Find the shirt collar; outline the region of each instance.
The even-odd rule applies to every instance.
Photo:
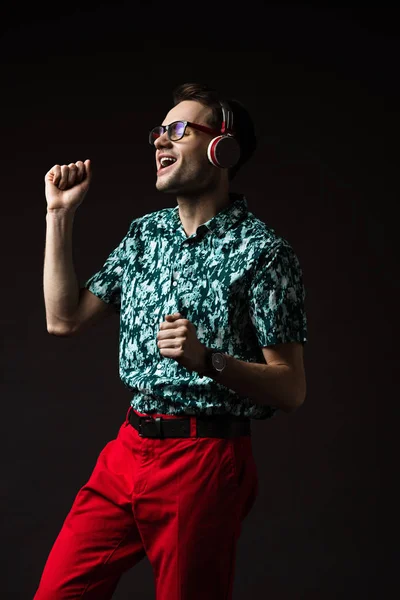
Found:
[[[219,237],[221,237],[238,222],[246,217],[248,213],[248,204],[244,195],[234,193],[230,193],[229,196],[231,201],[230,204],[205,223],[199,226],[199,229],[207,228]],[[179,206],[177,206],[168,211],[166,225],[167,229],[174,232],[178,228],[182,226],[179,214]]]

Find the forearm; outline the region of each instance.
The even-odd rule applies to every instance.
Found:
[[[73,316],[76,312],[79,301],[79,285],[73,264],[72,247],[72,235],[74,215],[74,211],[54,210],[47,212],[46,219],[47,223],[43,281],[47,328],[50,333],[62,333],[67,332],[72,323]]]
[[[215,381],[221,384],[243,396],[251,398],[255,403],[275,407],[287,412],[293,411],[303,403],[305,396],[305,379],[296,375],[288,365],[270,365],[243,361],[229,355],[225,354],[227,361],[226,367],[221,373],[211,376]]]

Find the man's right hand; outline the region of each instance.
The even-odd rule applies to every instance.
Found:
[[[92,174],[90,160],[88,159],[83,162],[81,161],[67,165],[55,165],[45,174],[45,192],[48,208],[48,210],[75,210],[82,202],[89,188]]]

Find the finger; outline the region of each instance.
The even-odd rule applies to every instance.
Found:
[[[160,349],[160,353],[162,356],[176,360],[181,359],[184,355],[184,351],[178,348],[162,348],[164,349]]]
[[[46,179],[52,184],[57,186],[60,180],[61,176],[61,169],[60,165],[56,164],[50,170],[45,177],[45,181]]]
[[[70,163],[68,166],[69,171],[68,176],[67,188],[73,187],[74,183],[75,184],[77,172],[77,168],[75,164],[76,163]]]
[[[173,326],[171,326],[167,328],[165,327],[157,333],[156,339],[158,340],[163,339],[170,339],[175,338],[181,333],[177,330],[180,328],[176,328]]]
[[[174,329],[178,326],[177,323],[177,319],[170,319],[166,321],[165,321],[160,324],[160,330],[170,329]]]
[[[92,176],[92,168],[90,159],[86,159],[84,162],[85,170],[85,175],[88,181],[88,183],[90,183]]]
[[[80,183],[84,177],[85,175],[85,167],[83,162],[81,161],[77,161],[75,164],[77,169],[76,174],[76,183]]]
[[[161,349],[165,349],[169,348],[171,349],[175,349],[177,348],[182,349],[182,339],[180,338],[176,338],[172,339],[168,339],[160,340],[157,342],[157,346]]]
[[[61,176],[60,181],[58,185],[58,188],[62,190],[66,189],[68,181],[69,173],[69,169],[67,165],[61,165]]]

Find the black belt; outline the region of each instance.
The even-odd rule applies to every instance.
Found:
[[[139,431],[139,436],[153,438],[178,438],[191,437],[191,424],[190,417],[167,419],[159,417],[154,418],[150,416],[139,416],[131,409],[128,418],[130,424]],[[196,437],[208,437],[227,438],[246,435],[251,435],[250,419],[246,418],[240,418],[228,415],[216,415],[214,416],[196,416]]]

